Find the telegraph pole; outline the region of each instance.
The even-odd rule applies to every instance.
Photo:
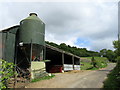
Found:
[[[120,56],[120,0],[118,3],[118,56]]]

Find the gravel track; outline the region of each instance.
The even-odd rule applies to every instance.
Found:
[[[57,75],[53,78],[49,80],[45,80],[33,83],[31,83],[25,87],[28,88],[102,88],[103,84],[103,81],[107,78],[107,74],[115,67],[115,64],[111,63],[109,63],[107,67],[99,70],[87,70],[73,71],[69,72],[61,73],[54,74]]]

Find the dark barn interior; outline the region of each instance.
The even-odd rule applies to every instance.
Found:
[[[30,44],[22,46],[20,46],[18,47],[17,54],[17,59],[16,63],[18,67],[22,69],[26,69],[30,67],[30,61],[31,63],[30,58],[30,53],[27,52],[30,52]]]
[[[58,67],[62,67],[62,53],[53,49],[49,48],[51,47],[46,46],[46,60],[50,60],[50,62],[46,62],[46,71],[49,72],[51,71],[49,70],[55,71],[51,69],[53,68],[56,69],[57,66]],[[57,71],[59,71],[58,69]],[[56,66],[56,67],[55,67],[55,66]]]
[[[64,54],[64,61],[65,59],[64,64],[73,64],[72,56],[68,55],[69,54]]]
[[[80,65],[80,59],[75,57],[74,58],[74,65]]]
[[[46,71],[50,73],[61,72],[63,71],[61,70],[64,70],[68,68],[68,70],[74,70],[75,68],[75,70],[79,69],[80,61],[80,57],[78,57],[72,54],[59,49],[55,47],[51,46],[47,44],[46,45],[46,60],[50,60],[50,62],[46,62]],[[77,65],[79,66],[76,66]]]

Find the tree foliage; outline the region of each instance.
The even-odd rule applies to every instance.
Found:
[[[10,78],[16,74],[13,69],[14,69],[14,65],[15,66],[13,63],[9,63],[4,60],[0,59],[1,64],[0,65],[0,77],[1,75],[0,82],[0,89],[7,88],[7,81],[11,79]]]
[[[116,67],[109,73],[111,74],[108,74],[108,78],[107,79],[104,83],[104,88],[108,88],[106,89],[111,88],[114,90],[115,90],[120,88],[120,42],[117,41],[113,41],[114,48],[116,49],[115,52],[117,59],[116,58],[117,63]],[[110,54],[112,54],[111,52]]]
[[[116,55],[115,51],[105,49],[101,49],[103,50],[100,50],[100,55],[103,57],[107,57],[110,62],[116,62],[117,53]]]
[[[120,56],[120,41],[116,40],[114,42],[113,40],[113,45],[115,49],[115,53],[119,56]]]
[[[118,41],[116,40],[114,41],[113,42],[113,47],[116,49],[118,49]]]
[[[107,50],[106,55],[106,56],[110,62],[116,62],[116,59],[117,55],[111,50]]]
[[[62,43],[59,45],[55,43],[46,41],[46,43],[52,46],[56,47],[65,51],[69,52],[78,56],[85,57],[99,56],[100,56],[99,52],[91,51],[90,51],[85,48],[78,48],[74,46],[67,45],[64,43]]]
[[[108,77],[106,81],[104,81],[104,88],[109,89],[111,88],[113,90],[118,90],[120,87],[120,56],[118,57],[117,58],[117,64],[115,68],[108,74]]]
[[[115,51],[104,49],[100,50],[100,52],[92,51],[88,50],[85,48],[78,48],[74,46],[67,45],[64,43],[62,43],[59,45],[55,43],[46,41],[46,43],[50,45],[58,48],[71,53],[78,56],[83,57],[94,57],[92,56],[96,57],[100,56],[105,57],[107,57],[110,62],[116,62],[116,59],[115,58],[117,57],[117,53],[115,52],[117,52],[115,49]],[[116,49],[118,48],[118,44],[117,41],[114,41],[113,44]]]
[[[97,65],[95,58],[93,56],[91,60],[93,67],[96,67],[97,69],[96,63]]]
[[[107,49],[102,49],[101,51],[100,49],[100,54],[102,57],[106,57],[107,51]]]

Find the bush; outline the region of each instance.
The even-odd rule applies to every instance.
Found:
[[[95,59],[93,58],[95,57],[92,57],[91,62],[94,68],[95,66],[97,69],[97,63]]]
[[[99,58],[97,57],[94,58],[93,56],[91,60],[92,61],[93,67],[98,68],[103,68],[107,66],[107,59],[100,59],[100,56]]]
[[[120,68],[120,55],[117,59],[117,67]]]
[[[81,61],[82,62],[80,63],[85,65],[81,65],[81,69],[84,70],[96,70],[100,68],[103,68],[107,66],[108,60],[106,57],[82,57]],[[93,66],[93,64],[94,64],[94,65]]]
[[[4,60],[0,59],[0,63],[1,61],[2,63],[0,66],[1,71],[0,69],[0,75],[2,75],[2,77],[0,79],[0,89],[7,88],[7,81],[10,80],[11,77],[15,75],[14,69],[13,71],[15,65],[13,63],[9,63]]]
[[[30,82],[35,82],[43,80],[47,80],[51,79],[56,75],[50,75],[52,76],[47,75],[49,76],[46,76],[39,78],[34,79]]]
[[[120,88],[120,55],[117,59],[117,64],[115,68],[109,73],[111,74],[108,74],[108,78],[104,83],[104,88]]]

